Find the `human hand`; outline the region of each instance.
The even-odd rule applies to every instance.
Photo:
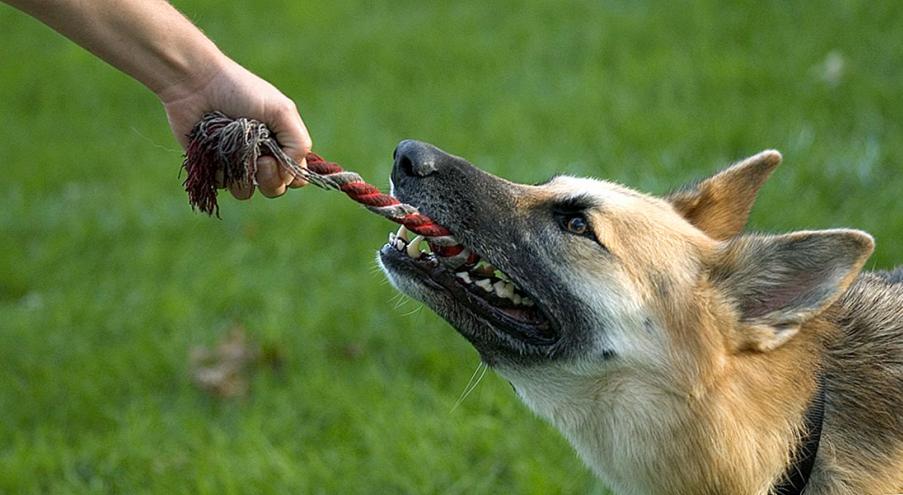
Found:
[[[188,134],[205,113],[216,110],[232,117],[249,117],[265,123],[273,133],[285,152],[301,166],[306,168],[305,157],[312,147],[311,139],[293,101],[284,95],[272,85],[230,60],[226,60],[212,67],[199,83],[187,83],[160,91],[159,96],[163,102],[172,131],[184,149],[188,144]],[[280,197],[289,188],[301,187],[306,183],[278,165],[272,157],[265,156],[258,159],[255,181],[262,194],[267,197]],[[248,199],[254,194],[254,183],[230,185],[230,192],[238,199]]]

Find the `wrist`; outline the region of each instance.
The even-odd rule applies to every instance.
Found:
[[[213,43],[209,41],[209,46],[199,49],[195,49],[190,56],[180,57],[173,57],[170,65],[171,71],[157,88],[147,86],[155,93],[162,103],[167,104],[184,99],[200,92],[225,71],[233,62],[220,51]]]

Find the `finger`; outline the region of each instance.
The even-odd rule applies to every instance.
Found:
[[[246,200],[252,197],[255,191],[255,187],[252,183],[248,182],[236,182],[229,186],[230,193],[238,200]]]
[[[282,178],[283,182],[287,184],[289,188],[298,188],[302,187],[307,184],[307,181],[300,177],[294,175],[294,173],[289,169],[285,167],[279,167],[279,171]],[[302,160],[297,164],[302,168],[306,168],[306,160]]]
[[[306,125],[299,115],[297,115],[298,123],[300,127],[300,141],[298,147],[298,160],[302,160],[311,150],[313,145],[311,137]]]
[[[301,118],[297,108],[291,100],[286,99],[284,103],[278,106],[271,122],[267,122],[285,152],[297,162],[301,162],[312,149],[312,140],[304,122]]]
[[[275,160],[271,157],[261,157],[258,161],[257,171],[255,177],[260,192],[265,196],[271,198],[280,196],[286,192],[286,184],[279,172],[279,167]]]
[[[291,123],[286,129],[285,134],[293,137],[289,138],[282,138],[285,143],[284,151],[295,160],[303,168],[307,168],[306,157],[310,151],[312,146],[312,142],[305,125],[296,111],[295,113],[289,116]],[[308,183],[303,178],[297,177],[292,177],[289,183],[289,188],[299,188],[304,186]]]

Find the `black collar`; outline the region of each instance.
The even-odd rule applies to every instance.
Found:
[[[823,423],[825,400],[825,381],[823,373],[819,373],[817,388],[806,413],[804,434],[795,452],[793,460],[781,477],[782,481],[771,489],[770,495],[799,495],[803,493],[808,482],[815,460],[821,437]]]

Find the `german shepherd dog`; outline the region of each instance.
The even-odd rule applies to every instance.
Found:
[[[516,184],[491,175],[426,143],[404,140],[396,150],[392,179],[393,193],[450,229],[458,242],[473,254],[463,265],[449,266],[405,235],[393,235],[379,253],[379,261],[395,287],[432,308],[471,342],[485,362],[508,380],[528,407],[560,429],[594,473],[619,494],[880,494],[903,492],[903,270],[882,273],[860,272],[873,249],[873,238],[862,231],[841,229],[770,235],[742,233],[758,189],[782,159],[777,151],[764,151],[662,200],[607,181],[560,176],[540,185]]]

